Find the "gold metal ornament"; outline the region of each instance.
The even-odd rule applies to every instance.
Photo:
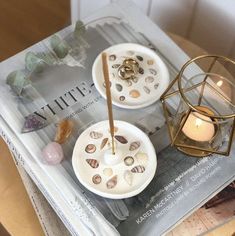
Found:
[[[124,60],[122,64],[118,69],[118,75],[122,80],[126,80],[134,78],[138,73],[139,69],[139,63],[135,60],[132,58],[128,58]]]
[[[172,145],[176,147],[179,151],[183,152],[191,156],[202,157],[215,153],[228,156],[230,152],[232,144],[235,125],[235,61],[223,56],[215,55],[202,55],[190,60],[184,64],[176,77],[162,95],[160,99],[162,103],[168,129]]]

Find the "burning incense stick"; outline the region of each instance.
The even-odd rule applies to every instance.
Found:
[[[110,87],[109,74],[107,60],[107,55],[106,53],[102,53],[102,57],[103,73],[105,82],[106,92],[107,101],[108,111],[109,122],[110,130],[112,141],[112,152],[113,156],[115,154],[114,145],[114,127],[113,118],[112,105],[112,101]]]

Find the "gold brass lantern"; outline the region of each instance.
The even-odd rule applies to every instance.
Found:
[[[161,99],[172,145],[176,146],[177,149],[191,156],[203,157],[215,153],[223,155],[229,155],[233,139],[235,124],[235,61],[225,57],[216,55],[203,55],[190,60],[184,64],[176,78],[175,78],[161,97]]]

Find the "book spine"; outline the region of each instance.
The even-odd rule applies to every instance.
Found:
[[[50,196],[47,191],[40,182],[33,172],[30,167],[24,160],[24,159],[19,151],[18,151],[13,142],[14,142],[6,133],[3,129],[4,128],[0,126],[0,135],[3,139],[7,145],[12,154],[15,163],[17,167],[22,166],[19,168],[23,168],[30,177],[41,192],[54,210],[62,221],[71,234],[77,236],[78,234],[76,230],[74,229],[61,210]],[[50,221],[48,223],[48,216],[45,220],[44,218],[41,209],[41,207],[38,201],[35,201],[35,197],[29,192],[29,196],[36,213],[38,217],[45,235],[52,236],[57,235],[62,235],[63,234],[54,234],[52,227],[51,229],[49,225],[53,225],[51,221],[51,217],[49,217]],[[64,235],[67,235],[66,229],[65,231],[64,229],[65,234]],[[59,228],[62,229],[62,227]]]

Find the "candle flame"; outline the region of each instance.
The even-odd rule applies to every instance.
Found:
[[[217,86],[221,87],[223,83],[223,81],[221,80],[217,82]]]
[[[197,117],[195,123],[197,128],[202,124],[202,120],[198,118]]]

